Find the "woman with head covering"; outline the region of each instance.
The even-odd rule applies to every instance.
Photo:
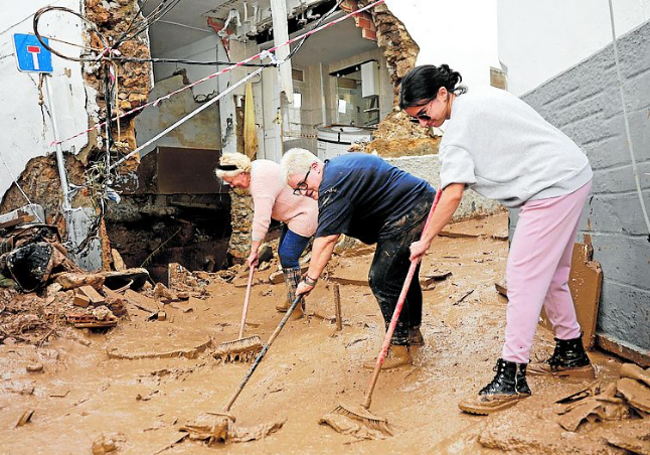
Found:
[[[509,302],[506,317],[505,344],[494,370],[497,375],[475,396],[458,405],[464,411],[476,414],[487,414],[510,406],[532,394],[526,382],[527,365],[529,374],[560,376],[593,377],[595,373],[582,344],[581,334],[568,284],[572,253],[582,211],[591,187],[593,174],[587,157],[569,137],[547,122],[531,107],[510,93],[491,87],[478,87],[468,90],[460,85],[461,75],[446,66],[425,65],[414,68],[402,81],[400,107],[423,127],[439,127],[447,121],[439,151],[441,185],[444,190],[435,214],[421,241],[411,244],[411,260],[423,256],[434,238],[450,220],[460,202],[465,188],[469,187],[485,197],[496,199],[508,208],[519,208],[519,216],[510,247],[506,271]],[[542,306],[553,326],[557,342],[554,354],[547,362],[528,365],[530,352]]]
[[[287,301],[275,306],[278,311],[286,312],[290,304],[295,298],[295,291],[300,279],[299,259],[317,228],[318,208],[317,203],[311,199],[298,196],[282,181],[279,164],[269,160],[256,160],[252,162],[247,156],[240,153],[224,153],[215,172],[216,176],[221,180],[236,188],[249,189],[254,205],[254,213],[252,225],[252,238],[251,251],[247,261],[250,267],[256,266],[259,258],[258,251],[266,236],[272,219],[282,222],[283,225],[278,248],[278,252],[287,288]],[[303,314],[299,306],[294,313],[297,318]]]

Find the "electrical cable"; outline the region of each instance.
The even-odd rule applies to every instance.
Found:
[[[50,46],[43,38],[39,32],[38,25],[41,18],[45,13],[53,11],[60,11],[71,14],[77,17],[87,24],[89,28],[94,32],[101,41],[105,48],[101,55],[106,52],[106,49],[109,49],[108,43],[102,33],[97,28],[95,24],[87,19],[80,13],[65,7],[49,6],[40,9],[34,14],[33,23],[33,30],[36,37],[44,48],[61,58],[72,61],[81,62],[85,60],[82,57],[66,55]]]
[[[19,191],[28,203],[28,204],[32,205],[33,204],[29,197],[28,196],[22,188],[13,174],[10,168],[5,160],[1,150],[0,151],[0,158],[2,161],[6,169]],[[41,220],[37,213],[35,213],[37,219],[42,223],[45,221]]]
[[[631,133],[629,123],[625,98],[623,87],[623,81],[619,58],[616,34],[615,29],[614,14],[612,0],[609,0],[609,4],[613,47],[619,87],[619,91],[621,99],[622,105],[625,128],[627,139],[635,180],[636,188],[647,229],[648,235],[647,241],[650,242],[650,221],[643,197],[638,170],[634,153]]]
[[[326,13],[320,17],[310,29],[312,30],[320,26],[320,25],[325,19],[333,14],[340,6],[344,0],[338,0],[334,7]],[[298,52],[305,42],[311,35],[305,35],[302,39],[288,55],[287,59],[291,58]]]

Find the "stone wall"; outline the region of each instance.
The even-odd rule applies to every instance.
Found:
[[[523,99],[537,110],[551,123],[566,133],[584,149],[595,172],[592,194],[585,209],[578,240],[593,243],[594,259],[600,262],[604,276],[604,281],[597,328],[601,345],[614,343],[647,356],[650,349],[650,246],[647,228],[643,219],[628,147],[614,57],[613,47],[609,45],[589,58],[552,79],[525,95]],[[650,134],[648,113],[650,108],[650,21],[620,38],[618,44],[632,140],[646,204],[650,206],[650,179],[645,173],[650,171]],[[516,224],[516,213],[511,214],[511,225]]]
[[[229,241],[228,252],[235,260],[242,260],[247,258],[250,253],[250,249],[252,238],[252,232],[251,227],[253,216],[253,201],[248,190],[235,189],[231,189],[230,193],[231,203],[231,221],[232,233]]]

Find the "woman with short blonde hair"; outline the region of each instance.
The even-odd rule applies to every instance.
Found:
[[[287,301],[275,306],[278,311],[286,312],[290,304],[295,298],[295,291],[301,277],[299,259],[317,228],[318,208],[316,201],[298,196],[283,182],[279,163],[263,159],[252,161],[245,155],[238,153],[224,153],[215,172],[216,177],[236,188],[248,189],[253,199],[254,208],[251,251],[247,260],[250,267],[256,266],[259,258],[258,251],[267,234],[272,219],[282,222],[283,226],[278,247],[278,252],[287,288]],[[299,318],[302,314],[300,306],[293,314]]]

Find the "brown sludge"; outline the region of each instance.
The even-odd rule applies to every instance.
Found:
[[[374,394],[373,411],[387,419],[395,436],[380,440],[359,438],[353,431],[344,435],[318,424],[336,402],[354,403],[363,394],[369,374],[361,368],[363,361],[376,355],[384,332],[383,320],[368,285],[341,285],[341,306],[345,317],[343,330],[332,337],[334,312],[331,291],[322,280],[306,301],[307,314],[318,313],[331,319],[306,318],[289,322],[236,403],[236,429],[261,438],[247,444],[226,444],[217,449],[223,455],[310,454],[462,454],[491,455],[499,453],[615,455],[622,452],[601,439],[605,433],[632,435],[638,439],[648,434],[647,420],[632,418],[620,421],[582,422],[575,433],[566,432],[557,422],[557,400],[584,389],[589,384],[573,380],[529,378],[533,396],[503,412],[483,419],[458,411],[458,400],[477,391],[493,377],[492,366],[501,349],[507,302],[494,290],[494,283],[504,276],[508,241],[487,238],[438,238],[422,265],[421,277],[452,272],[424,294],[422,333],[426,342],[414,356],[414,366],[381,375]],[[121,433],[124,439],[122,453],[215,455],[215,447],[191,440],[182,425],[218,408],[239,385],[247,365],[215,361],[215,346],[237,338],[244,291],[228,282],[235,274],[231,269],[213,274],[181,271],[181,283],[199,282],[198,286],[170,284],[170,289],[200,293],[205,298],[192,298],[190,312],[154,301],[152,292],[126,291],[122,297],[146,308],[146,312],[127,302],[128,315],[114,328],[93,332],[67,327],[60,312],[57,338],[51,336],[37,348],[50,330],[55,307],[38,296],[1,291],[0,343],[0,452],[21,455],[44,453],[91,453],[93,442]],[[248,327],[264,340],[273,332],[280,318],[274,307],[285,294],[284,284],[273,285],[267,280],[277,266],[277,262],[261,273],[252,294]],[[359,251],[333,258],[330,273],[357,279],[367,275],[373,250],[364,245]],[[599,352],[589,353],[606,385],[619,379],[620,361]],[[552,333],[539,329],[533,353],[535,359],[548,358],[554,349]],[[506,214],[481,220],[487,225],[497,224],[507,233]],[[15,429],[16,424],[26,409],[37,409],[30,423]],[[169,321],[146,321],[147,316],[164,308]],[[456,306],[451,298],[467,289],[476,290]],[[43,363],[43,373],[27,373],[27,364]],[[263,430],[276,424],[275,432]]]
[[[251,427],[241,427],[235,424],[234,419],[230,416],[224,415],[217,413],[206,413],[199,416],[196,420],[181,427],[179,431],[187,431],[191,440],[207,441],[208,445],[215,443],[239,443],[262,439],[280,430],[286,421],[286,419],[278,419],[270,423],[266,423]]]

